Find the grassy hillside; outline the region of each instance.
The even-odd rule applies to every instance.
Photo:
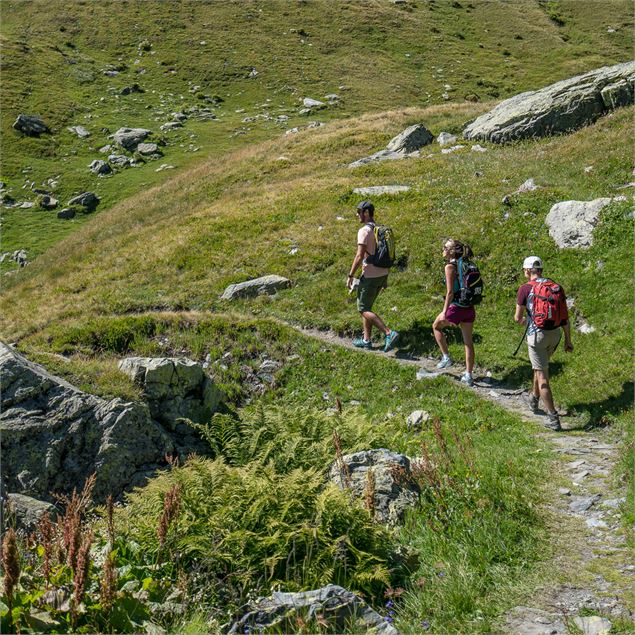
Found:
[[[327,121],[371,112],[448,102],[459,104],[502,98],[607,64],[623,61],[630,56],[633,20],[630,3],[624,1],[476,2],[424,1],[398,6],[387,0],[359,2],[300,1],[234,2],[124,2],[3,1],[1,28],[3,90],[0,120],[2,133],[0,178],[16,202],[35,202],[34,209],[3,208],[3,252],[26,248],[30,260],[91,218],[80,213],[73,221],[57,220],[56,213],[39,209],[33,187],[51,191],[63,207],[75,193],[94,190],[102,199],[98,210],[104,210],[133,194],[163,182],[169,172],[155,171],[163,162],[184,173],[194,164],[215,162],[228,151],[277,135],[312,120]],[[109,142],[108,136],[122,126],[147,127],[164,143],[164,157],[107,177],[96,177],[87,168],[92,160],[108,156],[97,151]],[[158,128],[176,111],[208,106],[218,118],[210,122],[191,117],[182,129],[162,134]],[[38,139],[25,137],[10,128],[18,113],[41,115],[53,132]],[[307,116],[299,115],[303,97],[323,98],[333,92],[341,97],[336,104]],[[79,139],[66,127],[80,124],[91,132],[89,139]],[[120,95],[121,88],[138,83],[145,92]],[[17,266],[6,260],[2,270]]]

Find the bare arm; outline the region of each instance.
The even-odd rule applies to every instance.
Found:
[[[572,352],[574,349],[571,339],[570,330],[570,326],[568,322],[562,328],[564,332],[565,344],[564,348],[566,352]]]
[[[451,264],[446,264],[445,269],[446,293],[443,311],[442,313],[444,317],[454,297],[454,282],[456,274],[456,267]]]
[[[525,306],[516,304],[514,319],[518,324],[524,325],[526,322],[526,320],[524,316],[525,312]]]
[[[354,276],[357,270],[361,265],[366,253],[365,245],[361,244],[358,244],[356,253],[351,266],[347,280],[347,285],[350,290]]]

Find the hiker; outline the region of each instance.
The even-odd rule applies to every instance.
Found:
[[[527,403],[534,412],[538,411],[539,402],[541,398],[548,415],[546,427],[555,431],[561,430],[560,419],[555,407],[549,381],[549,360],[557,348],[561,338],[561,328],[564,332],[566,353],[573,351],[568,320],[568,313],[564,291],[561,286],[542,276],[543,262],[539,257],[531,256],[524,259],[522,267],[524,274],[528,281],[518,288],[514,320],[518,323],[526,326],[526,332],[529,356],[533,371],[533,384]]]
[[[377,266],[371,262],[377,250],[377,241],[375,236],[374,205],[369,201],[362,201],[357,207],[357,214],[359,222],[363,225],[359,230],[357,236],[357,251],[353,260],[347,279],[347,286],[350,293],[355,285],[355,274],[361,264],[362,273],[357,286],[357,307],[362,317],[363,325],[363,337],[352,341],[355,347],[367,349],[372,349],[371,335],[373,325],[385,335],[383,350],[387,352],[391,349],[398,337],[398,332],[387,327],[379,316],[372,311],[372,306],[380,291],[387,287],[389,268]]]
[[[473,386],[474,349],[472,333],[476,315],[474,306],[462,306],[459,301],[461,287],[458,267],[463,265],[463,259],[468,260],[473,256],[472,249],[467,245],[453,239],[447,239],[443,247],[443,255],[445,262],[445,276],[446,292],[444,306],[442,312],[438,315],[433,324],[433,332],[437,343],[442,353],[442,357],[436,368],[443,369],[449,367],[454,363],[449,354],[447,342],[443,329],[452,326],[457,326],[461,329],[465,350],[465,361],[466,369],[460,380],[469,386]]]

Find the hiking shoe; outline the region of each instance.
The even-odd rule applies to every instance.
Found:
[[[525,395],[524,400],[528,407],[535,413],[539,411],[539,397],[531,392],[527,395]]]
[[[360,338],[352,340],[352,345],[358,348],[361,348],[371,350],[372,348],[372,343],[371,341],[367,341],[362,338]]]
[[[555,431],[560,431],[562,430],[560,422],[559,414],[556,412],[548,414],[547,420],[544,425],[549,429]]]
[[[460,381],[470,387],[474,386],[474,381],[471,373],[466,372],[461,376]]]
[[[393,346],[395,342],[398,338],[399,334],[397,331],[391,330],[385,337],[384,352],[388,352]]]
[[[451,366],[453,362],[449,355],[443,355],[441,361],[435,366],[439,369],[443,369]]]

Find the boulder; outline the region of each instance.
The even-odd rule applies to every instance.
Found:
[[[19,531],[29,534],[36,530],[40,518],[47,512],[54,523],[58,511],[53,504],[20,494],[14,493],[7,494],[6,507],[5,524],[9,526],[14,526]]]
[[[135,151],[139,143],[145,140],[147,136],[151,134],[150,130],[139,128],[131,128],[123,127],[116,131],[112,137],[113,141],[118,145],[129,151]]]
[[[94,211],[99,203],[100,199],[97,195],[91,192],[86,192],[74,197],[68,201],[68,206],[79,205],[84,208],[84,211],[89,212]]]
[[[549,228],[549,234],[560,248],[587,248],[593,243],[593,231],[598,222],[599,216],[603,208],[611,202],[611,198],[601,198],[590,201],[565,201],[554,204],[544,220]]]
[[[48,126],[44,123],[42,119],[36,116],[27,115],[23,114],[19,114],[12,127],[28,136],[38,136],[41,134],[50,132]]]
[[[13,252],[11,258],[21,267],[25,267],[28,263],[26,250],[22,249]]]
[[[365,196],[392,195],[406,192],[410,190],[410,186],[400,185],[385,185],[383,186],[373,186],[357,188],[353,188],[353,193]]]
[[[593,616],[584,616],[582,617],[578,616],[573,618],[575,625],[579,628],[582,635],[609,635],[613,624],[608,619],[595,615]]]
[[[131,160],[125,155],[112,154],[108,156],[108,163],[115,166],[119,168],[128,168],[131,164]]]
[[[575,130],[594,121],[609,110],[633,103],[635,79],[635,62],[631,61],[602,68],[558,82],[539,90],[518,94],[500,103],[491,111],[479,117],[462,132],[466,139],[483,139],[498,143],[504,143],[519,139],[540,137]]]
[[[159,154],[160,152],[159,146],[155,143],[140,143],[137,147],[137,151],[142,155],[146,156],[148,155]]]
[[[108,163],[99,159],[95,159],[97,160],[93,160],[89,166],[89,169],[95,174],[99,176],[103,176],[111,173],[112,169]]]
[[[315,99],[309,98],[303,98],[303,106],[306,108],[315,110],[316,109],[320,109],[325,107],[327,105],[323,102]]]
[[[6,490],[50,501],[55,494],[70,494],[74,488],[80,489],[91,474],[97,474],[92,497],[102,502],[108,494],[118,495],[133,482],[138,473],[144,473],[164,460],[164,456],[174,449],[172,441],[162,428],[150,419],[147,409],[140,404],[124,402],[120,399],[107,400],[85,393],[63,380],[50,374],[42,367],[29,361],[10,347],[0,343],[0,385],[2,395],[0,421],[0,449],[2,453],[2,482]]]
[[[343,466],[336,462],[330,468],[329,479],[342,488],[350,488],[357,497],[364,498],[369,481],[368,472],[372,471],[374,478],[374,512],[376,520],[393,525],[401,521],[407,509],[415,506],[418,502],[420,489],[411,478],[410,460],[407,456],[384,449],[373,449],[343,456]]]
[[[438,144],[442,146],[454,144],[457,140],[456,136],[446,132],[441,132],[436,139]]]
[[[118,368],[143,388],[152,417],[171,429],[175,429],[178,418],[186,418],[198,423],[207,423],[220,402],[221,392],[204,372],[202,365],[186,358],[150,358],[132,357],[121,360]]]
[[[41,208],[48,210],[52,210],[52,209],[56,208],[59,203],[59,201],[53,197],[49,195],[43,195],[41,198],[39,203]]]
[[[227,632],[232,635],[246,633],[286,633],[297,632],[298,623],[306,624],[310,632],[323,632],[324,623],[328,624],[326,632],[341,632],[370,633],[377,635],[399,635],[399,631],[379,614],[371,608],[357,595],[337,585],[330,584],[320,589],[294,593],[274,592],[270,598],[259,598],[242,608],[243,614],[232,622]]]
[[[77,126],[72,126],[67,128],[68,131],[76,135],[80,138],[86,138],[92,135],[85,127],[79,125],[75,125]]]
[[[180,121],[170,121],[172,122],[167,122],[164,124],[160,126],[160,130],[164,132],[182,128],[183,126],[182,122]]]
[[[76,214],[76,209],[72,207],[68,207],[63,209],[57,213],[57,218],[60,219],[64,219],[66,220],[74,218]]]
[[[408,154],[417,151],[422,147],[432,142],[434,138],[432,134],[421,124],[416,124],[407,128],[389,142],[386,148],[389,151],[399,153]]]
[[[239,298],[248,298],[265,294],[270,295],[275,294],[278,290],[287,288],[291,285],[291,281],[281,276],[275,275],[268,275],[259,278],[250,280],[240,283],[229,285],[225,290],[221,296],[221,300],[231,300]]]

